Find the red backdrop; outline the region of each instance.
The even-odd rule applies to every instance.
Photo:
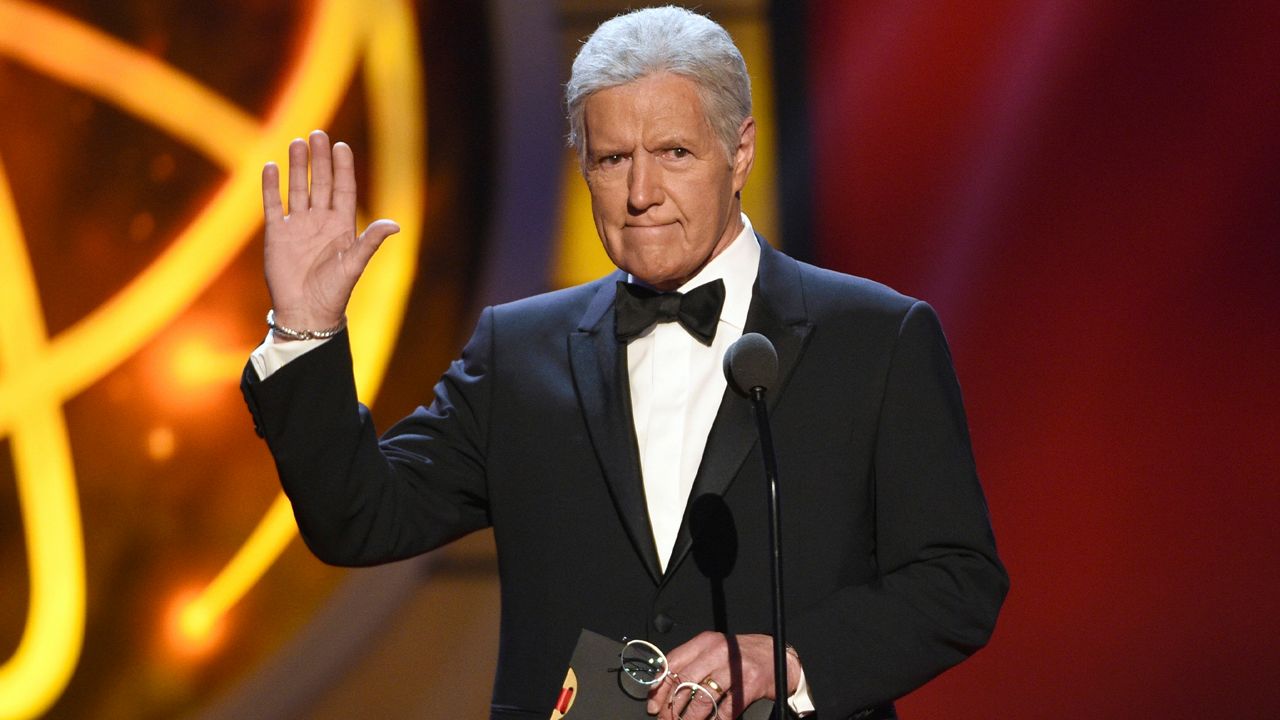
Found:
[[[1276,4],[1124,2],[813,2],[808,22],[818,260],[826,265],[883,281],[938,307],[952,345],[1000,547],[1014,587],[990,647],[900,704],[903,715],[917,718],[1268,717],[1280,703],[1280,652],[1276,568],[1280,407],[1280,139],[1280,13]]]

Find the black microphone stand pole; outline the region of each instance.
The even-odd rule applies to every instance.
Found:
[[[785,720],[788,694],[782,570],[780,506],[777,484],[777,471],[764,388],[758,386],[751,388],[750,393],[761,442],[762,455],[767,485],[769,526],[770,532],[772,582],[775,691],[774,720]]]

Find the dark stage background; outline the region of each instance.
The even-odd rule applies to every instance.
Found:
[[[355,308],[362,393],[382,428],[430,397],[431,385],[466,337],[479,306],[597,275],[605,268],[563,140],[558,94],[577,41],[627,2],[489,0],[475,3],[318,0],[193,3],[0,0],[0,703],[0,718],[483,717],[496,649],[496,577],[490,537],[482,533],[422,559],[368,571],[325,568],[296,542],[265,449],[254,436],[235,387],[245,356],[264,336],[256,173],[266,159],[281,159],[288,139],[322,125],[356,148],[366,216],[393,215],[406,227]],[[765,147],[746,197],[752,220],[786,251],[931,301],[943,319],[965,395],[976,455],[1013,588],[990,646],[899,704],[903,718],[1271,718],[1280,702],[1280,652],[1276,570],[1280,409],[1280,6],[1273,3],[1169,3],[1146,0],[911,2],[721,0],[698,3],[740,40],[753,73]]]

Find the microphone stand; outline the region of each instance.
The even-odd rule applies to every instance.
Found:
[[[773,605],[773,623],[775,690],[774,720],[785,720],[788,694],[783,592],[780,509],[777,481],[777,471],[764,388],[757,385],[750,390],[750,397],[754,407],[757,426],[761,442],[762,455],[767,485],[769,526],[770,534]]]

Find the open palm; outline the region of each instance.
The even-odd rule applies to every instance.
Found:
[[[339,325],[356,282],[381,242],[400,229],[395,222],[383,219],[372,222],[358,237],[355,231],[357,197],[353,154],[345,143],[330,144],[327,134],[318,130],[311,133],[308,140],[296,139],[289,145],[288,212],[285,216],[280,193],[280,172],[275,163],[267,163],[262,172],[262,190],[265,219],[264,262],[267,284],[278,325],[298,330],[322,330]],[[310,163],[310,181],[308,185],[308,158]]]

